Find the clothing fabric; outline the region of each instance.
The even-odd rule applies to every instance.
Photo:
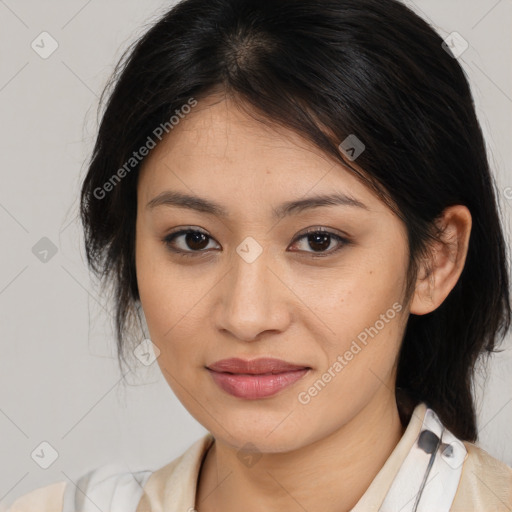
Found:
[[[415,408],[404,434],[381,469],[351,512],[512,512],[512,468],[494,458],[475,444],[458,440],[441,422],[433,410],[421,402]],[[214,437],[209,432],[193,444],[180,456],[168,464],[154,471],[146,470],[130,473],[115,465],[102,466],[84,475],[75,486],[64,481],[37,489],[19,498],[8,508],[6,512],[87,512],[100,510],[112,512],[191,512],[202,509],[195,501],[198,477],[205,455],[214,442]]]

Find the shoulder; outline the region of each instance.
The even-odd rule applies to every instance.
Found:
[[[178,510],[176,503],[185,503],[194,492],[197,484],[199,472],[205,455],[214,442],[214,436],[209,432],[190,446],[179,456],[164,466],[154,471],[145,485],[140,505],[140,510]]]
[[[75,482],[62,481],[46,486],[38,488],[20,497],[12,503],[6,512],[59,512],[81,510],[89,510],[91,502],[101,510],[121,510],[125,512],[134,512],[143,492],[143,488],[152,472],[148,470],[132,472],[120,464],[112,463],[97,467],[84,474]]]
[[[473,443],[462,441],[467,451],[467,456],[462,468],[461,478],[452,508],[453,512],[460,512],[468,510],[493,511],[512,511],[512,468],[503,462],[497,459],[480,447]]]
[[[7,512],[50,512],[61,511],[63,507],[63,498],[66,486],[66,481],[61,481],[46,486],[40,487],[25,494],[17,499],[7,508]]]
[[[194,488],[203,456],[214,441],[213,435],[207,433],[171,462],[155,471],[149,470],[129,471],[127,467],[115,463],[99,466],[84,474],[74,482],[62,481],[36,489],[16,499],[6,510],[0,505],[0,512],[63,512],[79,510],[95,510],[134,512],[142,506],[142,511],[147,509],[142,505],[153,506],[158,510],[170,495],[176,496],[190,492]]]

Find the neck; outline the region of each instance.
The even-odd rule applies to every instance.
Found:
[[[206,455],[200,472],[196,494],[196,509],[202,512],[218,511],[231,512],[242,510],[249,512],[265,510],[270,512],[285,510],[335,512],[350,511],[361,497],[384,464],[402,436],[404,431],[399,415],[394,394],[388,393],[385,397],[377,395],[349,422],[329,435],[315,442],[289,452],[263,454],[256,464],[246,467],[237,456],[237,450],[219,440],[215,441]]]

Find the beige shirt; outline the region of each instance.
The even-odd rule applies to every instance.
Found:
[[[463,442],[468,453],[462,467],[462,473],[450,511],[455,512],[512,512],[512,468],[494,458],[473,443]],[[183,454],[168,464],[153,472],[145,483],[143,495],[135,512],[191,512],[195,509],[200,511],[200,506],[195,503],[196,487],[201,464],[208,449],[214,441],[213,435],[207,433],[186,450]],[[377,475],[351,512],[378,512],[391,485],[409,451],[418,439],[427,407],[422,403],[416,407],[409,423],[401,439]],[[58,482],[51,485],[37,489],[19,498],[8,508],[7,512],[61,512],[63,507],[63,498],[66,482]]]

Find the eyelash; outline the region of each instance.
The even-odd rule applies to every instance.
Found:
[[[293,240],[292,245],[312,234],[321,234],[326,235],[337,240],[340,245],[333,250],[321,252],[299,251],[297,252],[305,252],[311,255],[312,258],[321,258],[326,257],[338,252],[340,250],[345,246],[349,245],[352,242],[346,238],[322,228],[311,228],[306,231]],[[209,252],[208,250],[188,251],[180,250],[172,247],[172,242],[179,236],[194,233],[199,233],[204,235],[211,240],[214,240],[207,233],[201,230],[188,228],[190,229],[182,229],[169,234],[161,240],[169,250],[183,257],[200,257],[204,253]]]

